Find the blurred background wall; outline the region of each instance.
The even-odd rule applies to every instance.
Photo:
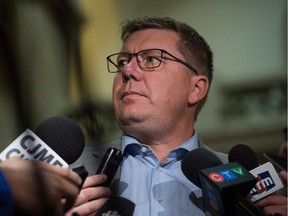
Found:
[[[105,56],[118,51],[121,47],[119,23],[127,19],[149,15],[168,16],[186,22],[196,29],[209,43],[214,53],[214,78],[207,104],[200,114],[196,127],[203,141],[217,150],[228,152],[232,146],[242,143],[248,144],[256,151],[261,159],[263,152],[276,153],[284,140],[283,130],[287,124],[287,0],[244,0],[240,1],[232,0],[197,0],[159,1],[111,0],[2,0],[0,4],[0,122],[0,150],[2,150],[27,128],[35,130],[42,121],[53,115],[64,115],[75,119],[82,127],[86,137],[86,145],[96,145],[114,140],[121,135],[114,118],[111,100],[111,89],[114,75],[107,72]]]

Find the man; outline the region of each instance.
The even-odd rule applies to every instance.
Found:
[[[212,53],[207,43],[194,29],[187,25],[169,18],[147,17],[126,22],[122,28],[122,35],[123,45],[119,53],[113,54],[107,57],[108,72],[115,73],[113,88],[113,102],[117,121],[123,133],[121,140],[111,145],[121,148],[124,158],[120,169],[118,195],[127,198],[135,203],[134,215],[166,215],[205,215],[200,207],[192,203],[189,197],[192,195],[197,198],[201,198],[202,194],[201,189],[187,179],[181,171],[181,161],[186,153],[197,148],[209,148],[200,142],[194,125],[198,115],[206,100],[212,79],[213,66]],[[95,187],[103,176],[95,175],[87,179],[74,208],[66,215],[72,215],[74,211],[81,215],[88,215],[98,210],[107,199],[111,191],[101,186]],[[226,155],[213,151],[223,162],[227,162]],[[87,153],[84,157],[91,162]],[[90,149],[90,154],[94,151]],[[95,162],[94,167],[98,167]]]
[[[29,216],[47,215],[52,216],[58,216],[62,215],[73,206],[75,199],[79,192],[79,186],[81,183],[81,178],[71,170],[51,165],[43,162],[23,160],[19,158],[14,157],[7,160],[0,162],[0,215],[10,216],[14,215]]]
[[[193,192],[197,197],[201,197],[201,190],[187,179],[181,171],[181,161],[185,153],[194,149],[205,146],[199,142],[197,133],[193,127],[197,116],[205,102],[212,79],[213,64],[212,59],[212,53],[207,43],[196,31],[187,25],[168,18],[149,18],[134,20],[123,25],[122,33],[123,45],[120,52],[107,57],[109,72],[116,72],[113,88],[113,100],[116,118],[123,133],[121,141],[121,148],[124,154],[124,158],[120,173],[120,195],[131,200],[136,203],[135,215],[204,215],[201,209],[192,204],[188,197]],[[227,163],[226,157],[219,153],[218,155]],[[91,203],[85,203],[87,208],[92,208]],[[97,208],[101,199],[97,199],[98,203],[94,203]],[[92,192],[92,188],[84,188],[87,194],[88,189]],[[73,210],[80,212],[79,207]],[[98,187],[98,194],[100,189],[105,187]],[[100,192],[107,195],[107,191]]]

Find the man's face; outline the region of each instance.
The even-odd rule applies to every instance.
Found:
[[[193,75],[189,69],[183,65],[173,60],[164,59],[159,67],[148,71],[142,70],[137,63],[137,59],[134,55],[130,62],[115,76],[113,88],[113,100],[115,112],[120,128],[126,133],[132,136],[137,132],[145,131],[148,133],[157,133],[158,128],[168,128],[177,126],[178,122],[189,121],[189,124],[193,125],[191,110],[188,105],[188,100],[193,84]],[[167,30],[148,29],[136,32],[129,36],[122,47],[121,52],[135,53],[145,49],[157,48],[165,50],[183,60],[185,60],[182,54],[176,49],[176,45],[179,40],[179,36],[174,32]],[[169,57],[165,53],[162,57]]]

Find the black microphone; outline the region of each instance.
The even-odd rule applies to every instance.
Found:
[[[96,173],[97,174],[105,174],[107,175],[107,179],[106,182],[102,183],[101,186],[105,186],[108,187],[110,186],[119,167],[123,159],[123,155],[121,151],[121,150],[118,149],[113,147],[114,148],[109,147],[104,155]]]
[[[243,167],[249,171],[259,166],[259,164],[257,156],[254,150],[247,145],[243,144],[237,144],[231,148],[228,154],[228,157],[229,163],[233,162],[237,162],[241,164]]]
[[[214,154],[206,149],[200,148],[198,148],[187,153],[184,157],[182,161],[181,166],[182,171],[186,177],[187,178],[194,184],[198,187],[201,188],[201,184],[199,174],[200,170],[219,165],[223,164],[222,163],[222,161]]]
[[[287,157],[285,157],[269,153],[263,153],[263,156],[267,159],[276,167],[278,171],[282,171],[283,170],[287,171]]]
[[[229,152],[229,162],[236,161],[244,166],[253,175],[257,178],[257,182],[251,190],[247,197],[250,201],[254,202],[263,198],[275,192],[284,187],[278,175],[276,170],[270,162],[264,163],[266,164],[259,165],[256,153],[248,145],[242,144],[238,144],[233,147]]]
[[[61,116],[54,116],[47,119],[40,124],[35,131],[35,134],[60,156],[63,160],[69,164],[71,164],[77,160],[81,155],[84,149],[85,145],[85,139],[82,130],[78,124],[71,119],[67,117]],[[75,172],[81,177],[82,181],[82,185],[78,186],[81,188],[85,180],[88,175],[88,173],[84,166],[80,165],[78,166],[73,166],[72,169]]]
[[[36,134],[29,129],[27,129],[8,146],[1,152],[0,157],[2,161],[14,156],[18,156],[24,160],[33,160],[42,161],[56,166],[68,168],[70,164],[77,160],[82,153],[85,145],[84,135],[80,127],[72,120],[66,117],[56,116],[43,121],[36,130]],[[39,199],[43,199],[45,204],[47,189],[45,186],[45,179],[40,175],[36,175],[36,183],[39,184]],[[82,184],[86,178],[88,174],[84,166],[73,168],[71,169],[78,173],[82,180]],[[53,207],[44,205],[45,211],[49,212]],[[83,186],[79,185],[79,190]]]
[[[51,148],[65,161],[69,164],[71,164],[77,160],[83,152],[85,144],[85,140],[84,135],[80,127],[71,119],[67,117],[59,116],[55,116],[47,119],[40,124],[35,131],[35,134],[42,140]]]
[[[57,117],[52,117],[42,122],[38,127],[34,133],[40,138],[61,157],[65,161],[69,164],[71,164],[77,160],[81,155],[85,146],[85,142],[83,133],[81,129],[74,121],[69,118],[56,116]],[[123,157],[122,153],[119,149],[115,148],[108,148],[96,173],[97,174],[107,174],[107,181],[100,185],[104,186],[109,187],[119,167]],[[76,172],[81,176],[82,180],[86,178],[88,173],[84,167],[82,166],[71,169]]]
[[[233,215],[236,211],[236,207],[238,204],[241,197],[245,199],[247,195],[251,190],[257,181],[257,179],[237,162],[232,162],[234,163],[230,163],[214,167],[205,169],[200,171],[200,178],[203,189],[203,193],[205,205],[205,210],[209,211],[213,215],[229,216]]]
[[[205,149],[190,151],[183,159],[182,170],[186,177],[195,184],[202,187],[202,189],[204,200],[204,208],[206,213],[215,216],[223,216],[235,214],[236,210],[235,202],[236,204],[240,198],[237,196],[246,196],[258,180],[246,170],[238,163],[222,164],[219,158],[211,152]],[[196,166],[196,169],[192,166],[193,162]]]
[[[70,164],[77,160],[84,150],[85,142],[84,135],[80,127],[70,118],[59,116],[54,116],[47,119],[40,124],[34,133],[29,129],[27,129],[0,153],[0,160],[5,160],[14,156],[18,156],[23,159],[43,161],[52,165],[68,168]],[[71,169],[78,173],[82,179],[82,184],[88,175],[88,173],[83,165]]]
[[[97,212],[95,215],[96,216],[132,216],[134,212],[135,207],[135,203],[125,198],[121,197],[111,197]]]
[[[36,130],[37,135],[28,128],[0,153],[0,160],[5,160],[9,158],[14,156],[18,156],[23,159],[33,160],[37,160],[49,163],[50,164],[62,167],[68,167],[68,163],[74,162],[82,153],[84,148],[85,142],[83,133],[80,127],[72,120],[66,117],[56,116],[48,119],[41,123]]]
[[[187,153],[184,157],[181,164],[181,168],[183,173],[186,177],[188,179],[199,188],[202,188],[199,174],[200,170],[222,164],[222,161],[214,154],[210,151],[206,150],[207,149],[198,148]],[[205,209],[204,205],[204,201],[203,197],[196,197],[196,195],[192,192],[189,197],[190,201],[197,207],[203,211],[208,215],[211,214]]]
[[[251,172],[251,170],[252,170],[258,167],[259,165],[258,159],[255,151],[247,145],[245,144],[237,144],[231,148],[228,154],[228,158],[230,163],[233,162],[237,162],[241,164],[244,168]],[[247,196],[243,196],[237,195],[237,201],[235,204],[239,214],[239,212],[243,215],[264,215],[263,211],[256,206],[249,200],[248,199],[250,195],[249,196],[249,192]],[[253,189],[252,187],[250,192],[250,194]]]
[[[62,158],[69,164],[71,164],[77,160],[81,155],[83,151],[85,144],[84,136],[82,131],[80,127],[72,120],[66,117],[62,117],[56,116],[57,117],[52,117],[42,122],[38,127],[34,133],[40,138]],[[122,161],[123,157],[122,153],[119,149],[115,148],[108,148],[106,152],[96,173],[97,174],[107,174],[107,181],[100,185],[104,186],[109,187]],[[82,179],[82,183],[83,183],[88,174],[84,166],[75,166],[72,170],[78,173]]]

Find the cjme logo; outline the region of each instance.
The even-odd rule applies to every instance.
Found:
[[[268,191],[274,187],[275,187],[275,184],[269,172],[267,171],[264,172],[257,175],[257,179],[258,181],[251,191],[250,194],[251,196],[260,195],[260,194],[265,192]]]
[[[230,169],[224,170],[222,170],[218,172],[213,172],[208,175],[209,179],[213,181],[213,182],[220,183],[225,181],[225,180],[229,181],[237,178],[237,174],[244,176],[244,174],[241,166],[237,167],[235,167]]]

